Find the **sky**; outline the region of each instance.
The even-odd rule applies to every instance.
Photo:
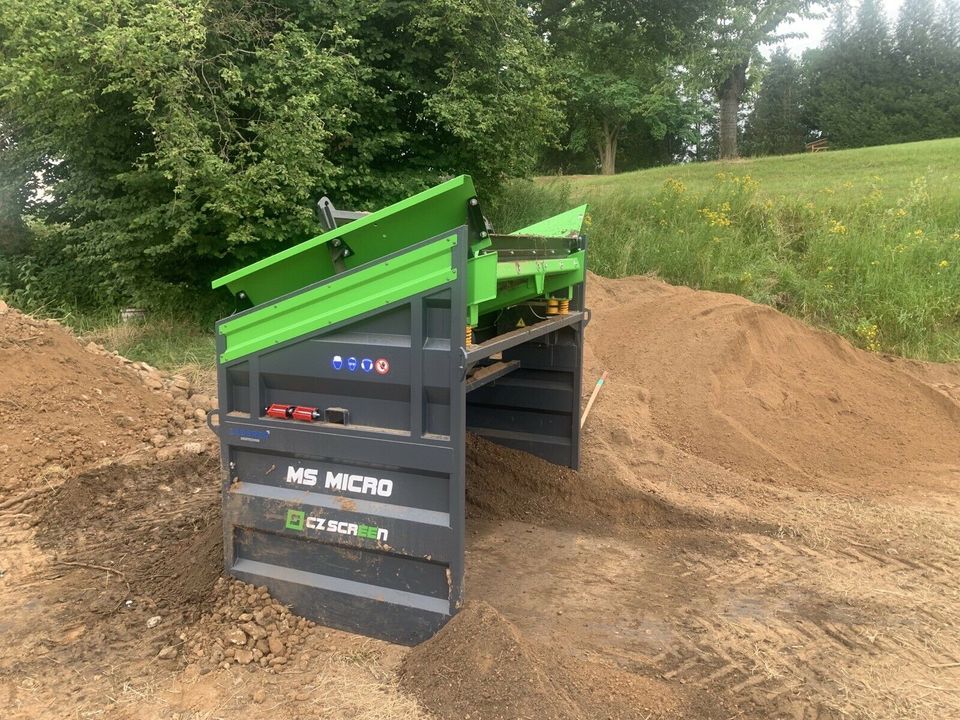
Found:
[[[821,19],[807,19],[798,21],[788,25],[783,25],[780,29],[784,32],[804,32],[808,37],[789,40],[785,44],[794,55],[798,56],[805,50],[819,45],[830,22],[829,16]],[[902,0],[882,0],[887,20],[891,24],[895,22],[900,5]]]

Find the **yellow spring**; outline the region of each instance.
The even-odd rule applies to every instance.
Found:
[[[560,301],[555,298],[549,298],[547,301],[547,306],[546,311],[547,315],[555,315],[559,313],[559,309]]]
[[[473,326],[467,325],[465,332],[465,345],[469,346],[474,344],[473,333]]]
[[[559,314],[564,315],[568,314],[569,310],[570,300],[568,299],[559,299]]]

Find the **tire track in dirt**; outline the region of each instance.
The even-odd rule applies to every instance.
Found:
[[[684,631],[669,648],[649,661],[666,678],[700,686],[724,688],[738,698],[738,704],[769,713],[771,706],[788,718],[880,717],[943,718],[943,708],[960,709],[955,677],[944,675],[960,658],[960,640],[954,610],[960,590],[957,576],[939,567],[940,563],[914,557],[894,557],[846,538],[835,539],[834,547],[814,548],[795,540],[745,533],[734,536],[740,551],[730,560],[707,554],[681,554],[681,563],[715,595],[709,612],[697,601],[676,610],[676,622]],[[896,706],[898,715],[888,714]]]

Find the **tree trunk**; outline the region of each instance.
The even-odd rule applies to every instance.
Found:
[[[608,121],[604,120],[602,126],[602,136],[599,143],[599,150],[601,170],[601,174],[606,175],[611,175],[615,174],[617,149],[618,143],[619,127],[612,126]]]
[[[738,157],[738,117],[741,99],[745,89],[746,81],[746,73],[748,62],[743,62],[734,66],[726,79],[719,87],[720,115],[720,159],[734,159]]]

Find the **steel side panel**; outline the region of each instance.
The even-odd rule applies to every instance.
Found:
[[[464,362],[462,343],[466,293],[467,232],[459,227],[448,255],[454,278],[340,322],[223,364],[218,369],[220,405],[233,410],[221,416],[219,431],[223,466],[224,561],[227,573],[257,585],[265,585],[278,600],[303,615],[327,625],[403,643],[419,642],[437,631],[462,604],[464,556]],[[350,422],[341,425],[259,417],[265,405],[286,400],[296,404],[302,399],[347,409]],[[361,373],[332,369],[331,355],[343,355],[347,351],[390,360],[388,373]],[[222,353],[229,340],[220,335],[217,349]],[[371,420],[383,417],[380,427]]]

